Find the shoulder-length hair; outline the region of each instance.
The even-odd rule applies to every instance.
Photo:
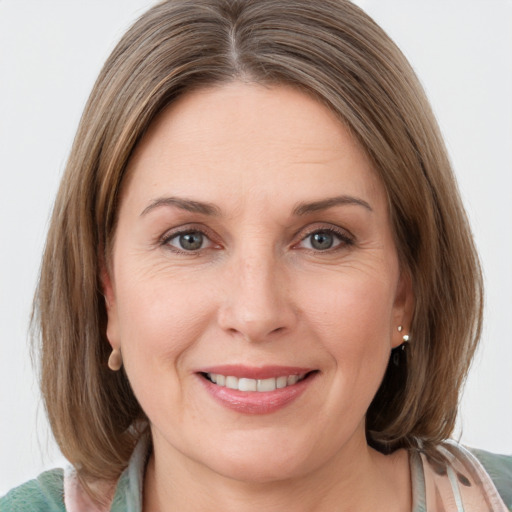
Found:
[[[176,98],[190,90],[238,80],[257,83],[291,85],[316,98],[331,109],[365,148],[387,192],[393,233],[402,268],[411,276],[415,300],[409,347],[402,365],[390,364],[366,417],[368,443],[384,452],[417,445],[433,454],[433,446],[450,435],[454,427],[460,391],[481,331],[482,285],[477,254],[440,132],[423,91],[407,60],[381,28],[366,14],[347,0],[169,0],[156,5],[140,18],[119,42],[100,73],[81,120],[54,208],[35,299],[34,325],[38,328],[42,358],[41,383],[46,409],[56,439],[63,453],[78,470],[82,478],[114,478],[124,469],[140,432],[132,426],[145,417],[123,371],[115,373],[106,368],[111,348],[106,338],[106,314],[100,279],[101,268],[108,264],[115,228],[121,186],[130,156],[155,117]]]

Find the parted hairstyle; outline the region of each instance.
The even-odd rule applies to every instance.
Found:
[[[333,111],[365,148],[387,193],[393,234],[402,269],[411,276],[415,303],[410,342],[398,360],[392,356],[382,383],[366,415],[367,442],[386,454],[400,447],[417,446],[429,453],[453,431],[460,391],[480,335],[482,316],[482,282],[479,264],[472,237],[441,135],[420,83],[400,50],[371,18],[347,0],[167,0],[151,8],[124,35],[104,65],[83,113],[54,207],[35,298],[33,321],[36,347],[41,351],[41,387],[52,430],[64,456],[76,467],[82,480],[115,478],[125,468],[146,418],[132,391],[124,371],[111,372],[106,365],[111,348],[106,337],[106,309],[101,284],[101,271],[108,267],[119,206],[120,191],[130,156],[154,119],[167,106],[189,90],[236,81],[263,84],[285,84],[306,92]]]

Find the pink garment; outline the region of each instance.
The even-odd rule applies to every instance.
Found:
[[[66,512],[109,512],[111,509],[110,505],[114,497],[117,482],[111,482],[99,481],[94,484],[94,489],[98,491],[99,495],[104,496],[106,505],[101,505],[95,502],[85,490],[81,484],[73,467],[69,466],[65,471],[64,476],[64,500]]]
[[[440,465],[428,460],[424,454],[419,452],[411,453],[411,470],[413,481],[413,512],[509,512],[491,479],[476,457],[463,447],[452,441],[448,441],[436,449],[449,461],[446,465]],[[418,465],[418,459],[422,462]]]

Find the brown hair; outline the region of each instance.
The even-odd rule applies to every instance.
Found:
[[[335,112],[365,147],[387,191],[393,231],[402,266],[412,279],[415,301],[410,343],[402,365],[390,364],[380,388],[367,413],[367,441],[384,452],[420,443],[427,452],[453,431],[460,390],[481,332],[482,286],[478,260],[467,221],[438,127],[416,76],[398,48],[366,14],[346,0],[172,0],[158,4],[141,17],[119,42],[102,70],[85,109],[58,194],[49,231],[35,303],[34,323],[40,328],[42,360],[41,386],[52,429],[62,452],[85,478],[115,478],[125,467],[140,431],[129,427],[145,417],[123,372],[110,372],[106,364],[111,349],[105,335],[106,315],[99,274],[108,257],[115,229],[120,187],[131,153],[157,114],[178,96],[194,88],[238,80],[270,84],[289,84],[312,95]]]

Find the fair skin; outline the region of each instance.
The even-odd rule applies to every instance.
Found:
[[[149,419],[154,446],[144,478],[144,511],[227,511],[409,511],[411,506],[408,458],[403,450],[386,457],[368,447],[365,437],[365,413],[382,380],[391,349],[402,342],[397,326],[409,327],[412,304],[411,285],[400,268],[392,236],[385,191],[365,153],[337,118],[325,107],[303,93],[285,86],[266,87],[236,82],[192,92],[177,100],[157,118],[131,158],[123,189],[109,275],[103,279],[108,306],[107,336],[113,347],[122,350],[124,367],[136,396]],[[223,381],[229,376],[245,380],[247,386],[271,384],[266,392],[232,389]]]

